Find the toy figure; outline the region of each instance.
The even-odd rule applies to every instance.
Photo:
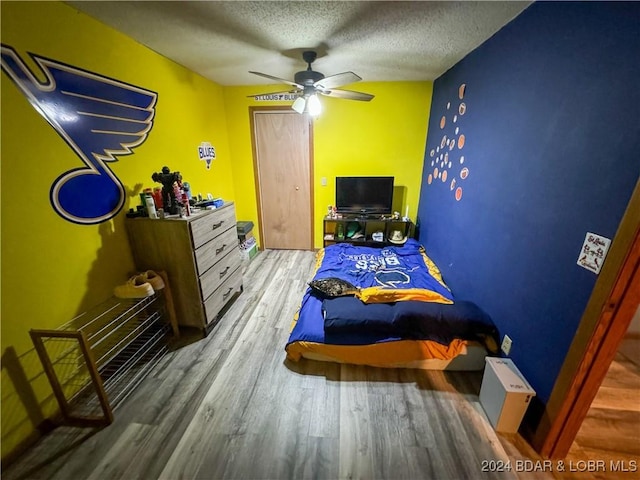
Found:
[[[170,167],[164,166],[161,173],[152,173],[152,181],[163,184],[162,191],[162,198],[165,211],[171,214],[177,214],[179,210],[178,203],[174,189],[174,185],[178,182],[178,188],[181,182],[182,178],[179,172],[170,172]]]
[[[192,199],[192,195],[190,185],[188,182],[183,182],[182,185],[183,191],[187,196],[188,200],[190,200]]]

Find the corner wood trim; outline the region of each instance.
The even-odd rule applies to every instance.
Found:
[[[538,453],[547,458],[565,458],[577,433],[637,308],[640,294],[637,286],[640,279],[640,181],[638,181],[612,244],[606,261],[594,288],[575,336],[541,418],[536,425],[532,420],[523,431],[524,435]]]
[[[636,238],[612,291],[604,307],[588,348],[579,367],[558,420],[552,426],[549,437],[543,446],[541,453],[550,458],[565,458],[594,399],[640,302],[640,242],[640,229],[636,234]]]

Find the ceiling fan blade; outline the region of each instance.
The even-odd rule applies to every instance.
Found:
[[[296,90],[287,90],[289,91],[268,92],[260,93],[246,96],[248,97],[246,98],[251,98],[260,96],[277,95],[282,95],[286,94],[293,95],[297,95],[302,93]]]
[[[356,82],[361,80],[361,77],[352,72],[345,72],[333,75],[324,78],[316,82],[313,86],[319,87],[323,89],[330,89],[335,88],[352,83]]]
[[[373,99],[374,95],[369,94],[360,92],[345,90],[341,90],[335,89],[333,90],[325,90],[327,91],[317,90],[323,95],[338,98],[355,100],[362,101],[369,101]]]
[[[303,86],[291,81],[277,77],[262,73],[258,72],[250,71],[248,72],[250,73],[267,78],[273,80],[293,86],[294,86],[301,89],[304,87]]]

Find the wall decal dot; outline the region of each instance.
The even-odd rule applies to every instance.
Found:
[[[437,166],[434,170],[434,175],[433,173],[434,178],[437,178],[438,176],[438,170]]]
[[[458,119],[457,115],[454,115],[453,119],[453,123],[456,123],[457,121],[457,117]]]
[[[444,156],[444,161],[447,162],[448,162],[449,157],[448,153],[445,153]]]
[[[447,104],[447,110],[451,109],[450,108],[451,103],[449,101]]]
[[[434,149],[431,149],[430,154],[431,157],[434,157],[435,151]]]
[[[455,187],[456,183],[456,179],[454,178],[453,178],[450,185],[450,190],[453,191]]]
[[[427,180],[428,184],[431,184],[433,179],[433,178],[431,174],[429,174]]]
[[[456,127],[455,130],[455,131],[456,136],[459,132],[459,127]]]
[[[460,158],[460,164],[464,164],[465,158],[466,157],[462,156]]]
[[[448,164],[448,168],[451,168],[452,166],[452,162],[449,162]]]
[[[449,145],[449,148],[450,152],[454,148],[456,143],[454,139],[451,139],[451,141]]]
[[[469,169],[466,167],[465,167],[461,170],[460,174],[460,178],[462,179],[466,179],[468,177],[469,173]]]
[[[444,137],[443,135],[440,146],[442,148],[444,148],[445,144],[447,143],[447,139],[446,134]]]
[[[458,148],[461,149],[464,147],[466,138],[465,139],[465,135],[460,135],[460,137],[458,139]]]
[[[431,165],[433,168],[434,164],[434,160],[431,161]]]
[[[461,116],[465,114],[466,110],[466,105],[464,102],[460,104],[459,109],[459,113]]]
[[[458,201],[460,201],[462,197],[462,188],[460,187],[458,187],[455,192],[455,199]]]
[[[442,172],[442,181],[443,183],[446,182],[447,176],[447,172],[446,170]]]
[[[444,161],[441,161],[440,166],[442,168],[444,168]]]
[[[438,145],[436,148],[436,153],[439,153],[440,149],[440,148]]]
[[[446,122],[446,117],[444,116],[443,115],[440,121],[440,127],[442,130],[445,126]]]
[[[459,99],[463,99],[465,92],[466,88],[466,84],[461,84],[458,91]]]

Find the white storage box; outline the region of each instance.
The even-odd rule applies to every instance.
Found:
[[[479,397],[482,406],[495,430],[499,432],[512,433],[517,432],[523,417],[530,402],[531,398],[535,396],[535,392],[528,383],[510,359],[486,357],[486,363]]]

